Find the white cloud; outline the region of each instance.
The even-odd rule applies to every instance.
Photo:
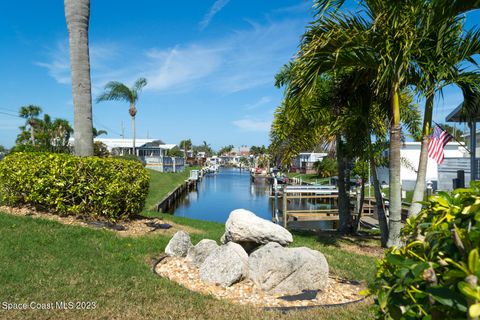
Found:
[[[232,124],[244,131],[264,132],[268,132],[270,129],[271,123],[268,121],[256,120],[258,119],[244,118],[246,119],[241,119],[233,121]]]
[[[228,4],[230,0],[216,0],[215,2],[206,14],[203,19],[199,24],[201,30],[205,29],[210,23],[210,22],[217,13],[224,7]]]
[[[268,20],[263,23],[247,21],[248,27],[242,30],[230,33],[228,36],[214,40],[199,41],[181,44],[168,48],[154,48],[146,49],[128,47],[120,43],[109,43],[93,42],[90,47],[92,86],[94,95],[102,89],[106,82],[114,80],[129,84],[139,77],[146,77],[149,83],[145,89],[158,92],[183,93],[193,90],[208,90],[216,94],[228,94],[268,85],[273,86],[274,76],[280,68],[294,53],[306,21],[302,18],[277,21]],[[71,84],[68,43],[66,38],[63,42],[58,42],[48,54],[49,60],[35,63],[47,69],[48,74],[61,84]]]
[[[261,97],[260,99],[253,103],[252,104],[248,104],[245,106],[245,110],[252,110],[269,103],[273,101],[272,100],[271,97],[267,96],[263,96],[265,97]]]
[[[172,49],[162,50],[153,49],[147,52],[146,56],[150,59],[151,71],[145,75],[149,82],[147,89],[160,90],[164,90],[173,88],[177,86],[185,86],[196,80],[204,78],[210,75],[219,67],[221,60],[221,50],[203,47],[196,45],[192,45],[184,48],[178,46]]]

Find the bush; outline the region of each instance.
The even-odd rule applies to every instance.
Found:
[[[480,233],[480,183],[471,183],[471,189],[459,189],[449,194],[441,192],[437,196],[431,197],[419,215],[408,219],[403,231],[405,246],[388,250],[384,259],[379,261],[374,289],[378,297],[377,301],[383,317],[397,319],[454,319],[467,318],[472,319],[480,315],[480,261],[479,257]]]
[[[140,162],[106,158],[90,157],[82,158],[64,154],[42,153],[16,153],[8,156],[0,163],[0,200],[6,204],[16,206],[28,205],[62,215],[87,215],[97,218],[104,218],[115,221],[131,217],[142,210],[148,192],[149,175]]]

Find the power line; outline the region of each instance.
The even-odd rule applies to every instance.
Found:
[[[9,116],[18,118],[22,119],[23,118],[17,115],[13,114],[12,114],[5,112],[0,111],[0,115],[1,114]]]

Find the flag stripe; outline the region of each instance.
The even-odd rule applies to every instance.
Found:
[[[454,137],[447,132],[442,130],[439,126],[436,126],[433,131],[432,135],[431,135],[428,147],[428,156],[437,162],[437,164],[441,164],[444,159],[444,149],[448,142]]]

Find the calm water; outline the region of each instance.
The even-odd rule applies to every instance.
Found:
[[[273,202],[269,197],[271,186],[265,183],[252,183],[249,171],[241,171],[236,168],[221,168],[217,174],[209,174],[205,176],[198,186],[198,190],[191,192],[182,199],[172,211],[175,215],[197,219],[224,223],[228,218],[229,214],[232,210],[242,208],[250,210],[260,217],[271,220],[272,216],[272,208]]]

